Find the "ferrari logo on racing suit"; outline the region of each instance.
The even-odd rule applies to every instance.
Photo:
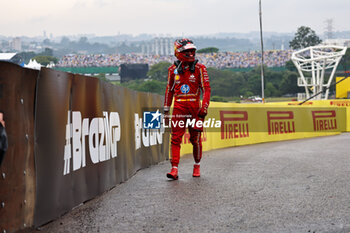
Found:
[[[191,82],[195,82],[196,80],[194,75],[192,73],[189,78],[190,83]]]
[[[181,86],[181,91],[184,95],[185,94],[189,93],[190,89],[190,87],[186,84],[185,84]]]

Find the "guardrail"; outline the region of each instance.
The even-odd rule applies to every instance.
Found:
[[[23,228],[42,225],[69,211],[74,207],[108,190],[131,177],[138,170],[168,159],[169,144],[168,135],[161,130],[142,130],[142,114],[145,108],[152,108],[162,106],[163,98],[159,95],[137,92],[102,81],[96,78],[62,72],[44,68],[38,71],[28,69],[6,62],[0,62],[0,105],[4,113],[9,142],[9,147],[0,169],[0,228],[1,232],[14,232]]]
[[[220,127],[207,127],[205,130],[202,143],[203,147],[203,151],[228,147],[268,142],[332,135],[338,134],[342,132],[350,132],[350,100],[322,100],[318,101],[312,101],[302,106],[297,106],[298,102],[271,103],[269,104],[240,104],[211,102],[206,120],[213,119],[220,121],[221,123]],[[183,140],[183,144],[181,148],[181,155],[192,153],[192,146],[188,139],[190,134],[186,133]]]

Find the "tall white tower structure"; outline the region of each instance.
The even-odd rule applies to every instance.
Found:
[[[322,92],[326,87],[327,89],[323,99],[328,99],[329,92],[329,88],[333,79],[335,72],[340,61],[342,57],[345,53],[347,48],[340,46],[328,46],[320,45],[318,46],[313,46],[306,48],[300,50],[293,53],[291,58],[294,64],[298,70],[300,76],[298,79],[298,86],[302,86],[305,87],[305,96],[307,99],[316,94],[317,93]],[[312,99],[322,99],[322,95],[318,95]],[[330,71],[329,77],[325,77],[326,70]],[[302,99],[298,97],[299,101]]]

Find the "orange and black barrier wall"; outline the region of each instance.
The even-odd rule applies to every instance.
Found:
[[[57,218],[74,207],[108,190],[131,177],[138,170],[168,159],[169,143],[168,134],[161,130],[146,130],[140,127],[144,108],[159,108],[163,102],[163,98],[159,95],[137,92],[102,81],[96,78],[62,72],[44,68],[39,71],[28,69],[6,62],[0,62],[0,105],[5,117],[9,146],[0,169],[1,174],[0,181],[0,232],[12,232],[29,227],[37,227]]]

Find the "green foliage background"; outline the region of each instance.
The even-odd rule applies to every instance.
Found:
[[[145,81],[141,80],[133,80],[128,82],[119,84],[120,85],[129,88],[133,90],[145,92],[146,92],[156,93],[164,96],[167,83],[166,81],[150,80]]]
[[[195,52],[199,53],[216,53],[220,50],[218,48],[214,47],[210,47],[206,48],[200,49]]]
[[[51,63],[49,62],[52,62],[56,64],[58,61],[59,60],[55,57],[51,56],[39,55],[40,56],[36,56],[32,58],[36,60],[36,61],[42,65],[46,66],[47,65]]]
[[[261,94],[261,81],[260,66],[259,66],[251,70],[242,72],[239,72],[227,69],[226,70],[209,67],[208,70],[208,74],[210,79],[212,100],[217,101],[223,101],[236,99],[237,101],[242,95],[245,99],[250,96]],[[264,67],[265,89],[265,97],[277,97],[285,95],[292,95],[305,90],[297,86],[297,79],[298,75],[291,65],[290,70],[286,69],[281,71],[275,71],[267,67]],[[136,80],[120,84],[121,85],[137,91],[150,92],[157,93],[161,95],[164,95],[167,82],[168,68],[171,64],[166,62],[162,62],[152,66],[148,73],[149,80]]]

